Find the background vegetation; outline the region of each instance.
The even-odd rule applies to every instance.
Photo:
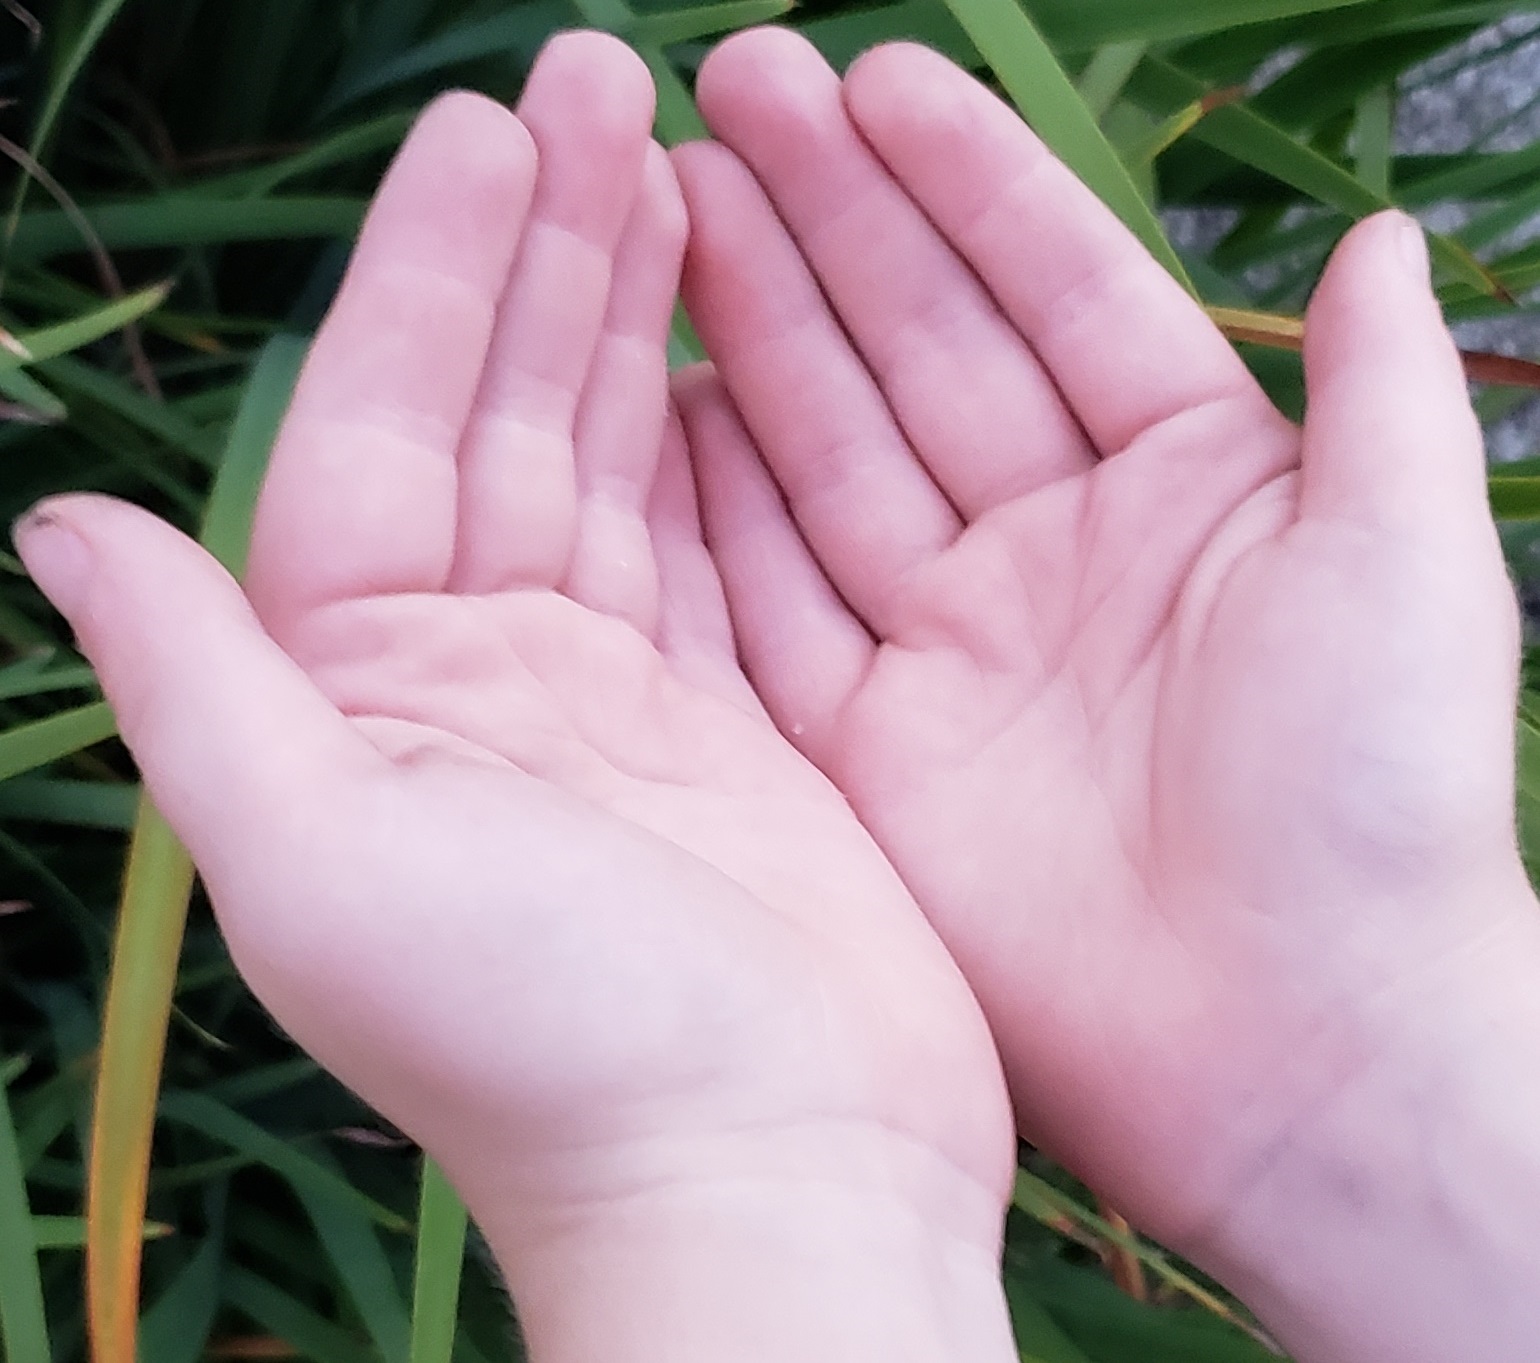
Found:
[[[85,1358],[88,1318],[100,1363],[161,1362],[294,1357],[334,1363],[490,1363],[519,1357],[495,1275],[473,1241],[460,1279],[463,1224],[453,1199],[412,1149],[292,1048],[235,978],[180,848],[146,807],[91,675],[12,557],[0,556],[0,1352],[13,1363]],[[693,67],[714,34],[783,15],[790,0],[737,0],[678,9],[689,0],[549,0],[0,0],[0,514],[11,519],[45,491],[90,486],[133,498],[196,531],[236,569],[267,447],[310,332],[333,290],[370,188],[417,107],[449,83],[512,99],[545,34],[580,22],[621,32],[645,54],[660,85],[659,135],[672,142],[700,131],[688,91]],[[1490,61],[1459,46],[1492,24],[1540,6],[1467,0],[1024,0],[812,0],[787,16],[839,63],[883,37],[920,36],[991,78],[1208,304],[1279,316],[1224,315],[1277,400],[1299,410],[1296,315],[1330,245],[1350,221],[1392,201],[1459,227],[1434,243],[1442,299],[1451,321],[1526,317],[1540,274],[1540,248],[1523,235],[1540,211],[1540,144],[1411,156],[1395,143],[1396,112],[1442,52],[1444,74]],[[1006,1270],[1023,1356],[1044,1363],[1250,1363],[1270,1356],[1222,1296],[1134,1236],[1072,1181],[1025,1149]],[[1540,515],[1540,462],[1495,472],[1492,499],[1521,569]],[[1540,848],[1540,753],[1527,690],[1520,727],[1521,829]],[[1526,398],[1534,369],[1478,359],[1483,415],[1496,422]],[[1537,23],[1503,29],[1495,50],[1525,42]],[[1161,233],[1184,210],[1181,251]],[[89,1205],[92,1273],[82,1275]]]

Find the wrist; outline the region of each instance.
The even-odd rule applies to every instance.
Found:
[[[1243,1298],[1300,1363],[1439,1363],[1455,1357],[1474,1363],[1527,1356],[1540,1332],[1540,1299],[1533,1264],[1534,1225],[1540,1220],[1540,909],[1525,884],[1499,930],[1391,1002],[1364,1001],[1363,1052],[1372,1057],[1352,1082],[1282,1136],[1213,1239],[1189,1254]]]
[[[690,1150],[630,1151],[622,1164],[609,1159],[600,1175],[556,1176],[563,1195],[554,1200],[523,1191],[482,1209],[477,1218],[507,1278],[531,1358],[537,1363],[649,1360],[671,1363],[805,1359],[812,1363],[887,1363],[894,1359],[992,1363],[1016,1358],[1000,1280],[1000,1242],[1005,1196],[892,1133],[809,1130],[743,1137]]]

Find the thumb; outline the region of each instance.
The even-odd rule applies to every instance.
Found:
[[[13,531],[17,550],[38,586],[71,625],[115,712],[121,736],[133,754],[154,800],[207,876],[241,857],[239,848],[281,832],[284,821],[298,822],[328,780],[367,770],[378,756],[263,630],[239,586],[213,558],[188,538],[145,511],[107,497],[80,494],[49,498],[24,516]]]
[[[1304,427],[1302,505],[1305,516],[1356,520],[1372,526],[1451,530],[1491,537],[1481,433],[1467,395],[1462,365],[1431,289],[1427,248],[1420,227],[1403,213],[1387,211],[1356,225],[1337,247],[1309,307],[1304,334],[1307,413]]]

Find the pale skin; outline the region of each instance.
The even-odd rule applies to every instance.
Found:
[[[189,541],[137,510],[93,496],[54,499],[18,529],[18,548],[97,666],[151,790],[196,857],[243,973],[286,1028],[447,1164],[506,1267],[536,1358],[1011,1358],[995,1263],[1016,1122],[1135,1219],[1235,1285],[1304,1361],[1516,1357],[1540,1323],[1518,1249],[1535,1208],[1536,909],[1512,842],[1515,610],[1485,505],[1479,438],[1411,226],[1388,214],[1349,234],[1311,305],[1304,433],[1279,418],[1199,310],[1002,105],[935,55],[899,44],[867,55],[842,83],[800,39],[768,30],[731,39],[703,68],[698,97],[717,142],[664,156],[648,143],[652,96],[641,64],[612,40],[573,34],[547,49],[515,114],[457,95],[424,116],[382,190],[281,435],[254,532],[249,599]],[[690,207],[684,296],[714,364],[666,382],[664,346]]]

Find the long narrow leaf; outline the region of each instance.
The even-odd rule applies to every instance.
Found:
[[[18,334],[15,339],[26,351],[25,357],[6,350],[0,350],[0,370],[20,368],[25,364],[51,359],[82,347],[120,329],[159,307],[167,296],[170,286],[160,285],[132,294],[66,322],[46,328]]]
[[[1212,110],[1194,129],[1192,136],[1328,205],[1355,219],[1395,206],[1323,155],[1293,138],[1250,109],[1234,104]],[[1204,97],[1205,85],[1162,59],[1151,57],[1142,63],[1129,82],[1129,90],[1154,113],[1166,113]],[[1458,243],[1440,234],[1429,234],[1430,247],[1436,260],[1455,276],[1483,294],[1496,295],[1501,291],[1493,276]]]
[[[300,239],[318,237],[352,238],[362,218],[366,202],[354,197],[278,197],[253,201],[245,199],[209,200],[190,194],[143,199],[100,206],[86,210],[94,229],[108,249],[197,246],[239,241]],[[8,256],[13,264],[27,263],[82,249],[82,241],[67,215],[57,210],[38,210],[21,215]]]
[[[435,1162],[425,1156],[422,1163],[421,1188],[417,1235],[410,1363],[451,1363],[458,1310],[460,1283],[468,1221],[465,1207]]]
[[[408,1221],[355,1188],[346,1180],[303,1152],[296,1145],[271,1133],[203,1093],[167,1092],[160,1102],[161,1117],[193,1128],[228,1145],[283,1177],[300,1194],[348,1205],[373,1222],[389,1230],[404,1231],[410,1227]]]
[[[52,1363],[33,1225],[21,1161],[5,1087],[0,1085],[0,1339],[8,1363]]]
[[[0,781],[60,759],[112,736],[117,730],[109,706],[104,702],[96,702],[20,726],[0,735]]]
[[[94,1363],[135,1363],[141,1244],[155,1108],[178,957],[194,872],[190,860],[159,812],[145,799],[131,842],[102,1029],[102,1051],[93,1118],[87,1206],[90,1231],[87,1248],[87,1309]]]

